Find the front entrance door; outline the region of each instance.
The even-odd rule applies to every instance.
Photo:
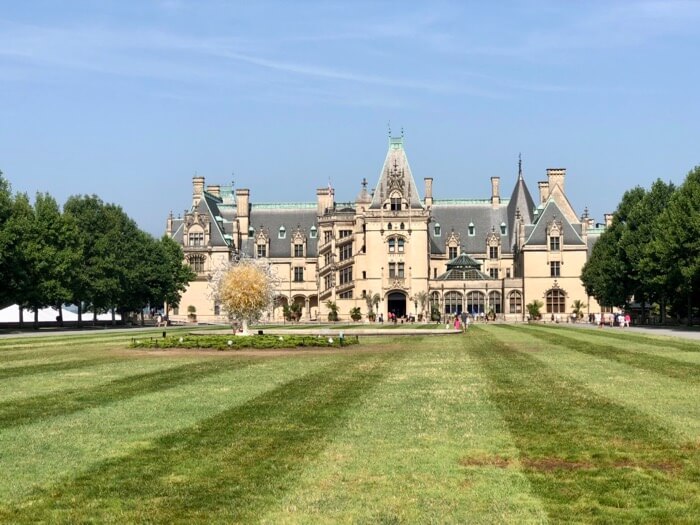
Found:
[[[399,292],[393,292],[388,295],[388,312],[395,314],[397,318],[405,317],[406,313],[406,294]]]

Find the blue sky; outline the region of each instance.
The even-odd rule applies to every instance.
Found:
[[[614,209],[624,191],[638,184],[647,187],[657,178],[679,182],[699,161],[700,1],[585,2],[539,1],[505,2],[249,2],[168,0],[158,1],[26,1],[0,4],[0,167],[16,191],[48,191],[62,203],[69,195],[91,193],[122,206],[147,232],[162,235],[169,210],[180,213],[191,203],[191,176],[201,174],[210,182],[250,188],[253,202],[315,200],[315,189],[333,183],[338,201],[354,200],[363,177],[375,184],[387,149],[387,122],[396,134],[404,128],[406,150],[420,188],[424,177],[433,177],[435,198],[488,198],[491,176],[501,176],[502,196],[509,196],[517,175],[518,154],[522,152],[525,178],[534,197],[547,167],[567,167],[566,190],[578,214],[586,205],[597,220]]]

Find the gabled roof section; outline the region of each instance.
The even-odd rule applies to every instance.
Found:
[[[408,201],[411,209],[421,209],[423,208],[418,191],[403,145],[403,136],[399,137],[390,137],[389,142],[389,147],[381,173],[371,201],[370,209],[379,209],[384,201],[389,198],[392,192],[399,191],[402,195],[404,199]]]
[[[494,208],[489,200],[468,200],[458,201],[435,201],[431,209],[432,219],[430,226],[431,254],[435,255],[445,253],[445,242],[450,231],[454,230],[460,237],[460,243],[464,251],[473,254],[486,252],[486,236],[494,230],[500,234],[502,223],[506,223],[506,206],[502,203],[498,208]],[[508,242],[509,232],[501,237],[501,245],[502,253],[510,253],[511,249]],[[440,226],[441,233],[437,236],[435,230],[436,225]],[[470,231],[470,225],[473,226],[473,235]]]
[[[437,277],[437,281],[472,280],[492,280],[490,276],[480,271],[480,264],[463,252],[457,257],[447,263],[447,271],[441,275]]]
[[[560,221],[562,224],[562,234],[564,238],[564,244],[569,245],[586,245],[580,235],[580,229],[571,224],[558,205],[553,199],[549,199],[545,204],[542,210],[538,213],[535,224],[529,232],[526,228],[527,237],[525,245],[546,245],[548,241],[547,236],[547,227],[554,221]]]

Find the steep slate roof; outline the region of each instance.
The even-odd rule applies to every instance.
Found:
[[[501,235],[500,225],[503,223],[508,224],[507,211],[504,200],[497,209],[492,206],[490,199],[484,200],[435,200],[431,210],[433,219],[430,225],[431,250],[437,248],[432,254],[445,254],[445,243],[452,230],[460,235],[460,244],[467,253],[484,253],[486,249],[486,237],[494,230],[501,238],[501,253],[510,253],[512,248],[509,243],[509,234],[507,230],[505,235]],[[470,223],[474,224],[475,230],[473,236],[469,236],[468,228]],[[435,236],[435,224],[440,224],[441,235]]]
[[[403,145],[403,137],[391,137],[389,147],[380,176],[371,201],[370,209],[379,209],[383,201],[388,198],[392,188],[398,187],[404,196],[409,202],[410,208],[415,209],[419,209],[423,208],[418,191]]]
[[[258,233],[261,227],[267,229],[270,241],[269,257],[275,258],[280,257],[291,257],[292,237],[298,226],[306,237],[307,243],[306,257],[317,257],[318,238],[311,238],[310,233],[312,226],[318,228],[317,221],[317,203],[291,203],[289,204],[252,204],[250,212],[250,226]],[[253,256],[254,242],[247,244],[246,248],[248,255]],[[282,225],[285,229],[285,239],[279,239],[279,231]]]
[[[512,193],[507,207],[508,225],[508,231],[511,236],[509,245],[512,246],[515,244],[515,223],[516,211],[519,211],[526,225],[533,223],[533,213],[535,206],[534,202],[524,180],[522,173],[522,164],[519,160],[519,168],[518,179]]]
[[[546,245],[548,241],[547,236],[547,224],[554,220],[561,220],[563,227],[562,234],[563,232],[564,242],[568,245],[583,245],[585,244],[581,236],[581,224],[572,225],[566,218],[556,203],[553,199],[549,199],[545,204],[543,208],[538,208],[538,213],[534,225],[526,225],[525,229],[526,245]]]

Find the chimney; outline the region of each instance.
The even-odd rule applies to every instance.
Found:
[[[333,208],[334,196],[334,190],[329,187],[324,188],[320,188],[316,190],[317,198],[317,214],[320,216],[324,214],[327,209]]]
[[[614,214],[608,213],[607,212],[604,216],[605,226],[606,228],[611,226],[612,225],[613,215]]]
[[[425,205],[429,207],[432,206],[433,201],[432,190],[433,178],[424,178],[425,188]]]
[[[247,237],[249,228],[249,214],[250,204],[249,200],[250,194],[250,189],[235,189],[236,216],[238,220],[240,235]]]
[[[500,202],[499,188],[500,184],[500,177],[491,177],[491,202],[493,207],[495,208],[499,206]]]
[[[193,176],[193,208],[196,208],[200,202],[203,191],[204,190],[205,178],[201,176]]]
[[[539,181],[538,184],[539,191],[540,197],[540,204],[541,204],[545,203],[549,196],[549,182],[547,181]]]
[[[554,188],[555,185],[558,185],[563,194],[564,191],[564,185],[566,173],[566,168],[558,168],[554,169],[550,168],[546,170],[549,183],[550,190]]]
[[[218,198],[221,198],[220,185],[209,185],[207,188],[207,192],[214,196]]]
[[[167,219],[166,228],[166,233],[168,237],[172,237],[173,231],[173,214],[172,210],[171,210]]]

